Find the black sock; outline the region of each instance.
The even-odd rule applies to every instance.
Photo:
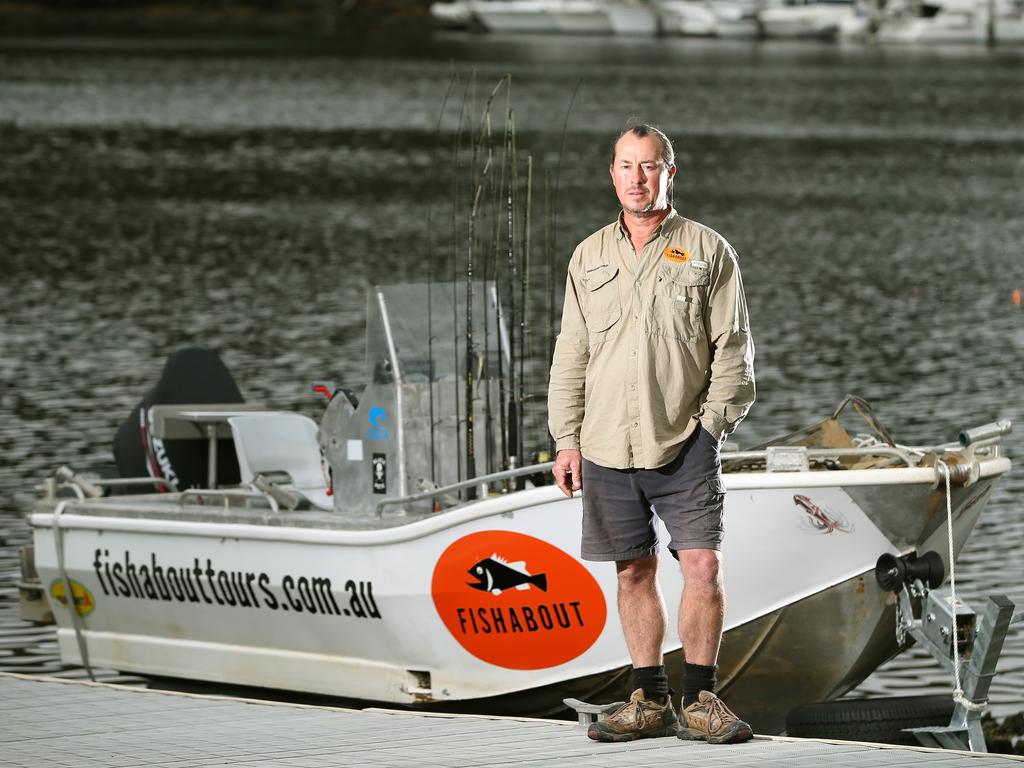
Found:
[[[708,666],[693,664],[686,662],[684,666],[683,687],[683,709],[698,701],[700,691],[705,690],[713,693],[715,688],[717,665]]]
[[[663,704],[668,695],[668,679],[663,665],[633,669],[634,688],[642,688],[646,698]]]

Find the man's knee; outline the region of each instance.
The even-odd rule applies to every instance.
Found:
[[[680,563],[686,583],[714,590],[722,590],[722,568],[720,552],[708,549],[694,549],[680,551]]]
[[[616,561],[619,589],[627,592],[651,589],[656,581],[658,568],[658,559],[656,555],[646,555],[641,557],[623,561]]]

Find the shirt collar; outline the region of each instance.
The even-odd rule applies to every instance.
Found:
[[[674,219],[678,217],[678,214],[674,207],[670,207],[669,213],[652,233],[651,237],[668,237],[673,228],[670,223]],[[621,240],[627,237],[628,233],[624,223],[623,213],[620,210],[617,219],[615,231],[617,240]]]

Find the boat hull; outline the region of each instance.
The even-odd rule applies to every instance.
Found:
[[[652,6],[641,3],[610,3],[605,8],[612,31],[617,35],[640,36],[656,36],[659,31],[659,16]]]
[[[486,30],[496,33],[548,33],[557,31],[557,23],[547,4],[539,0],[469,0],[468,6]]]
[[[617,619],[615,566],[578,560],[581,503],[546,487],[495,497],[417,520],[353,521],[338,513],[272,514],[266,509],[227,510],[143,497],[60,504],[61,544],[91,664],[127,672],[294,691],[413,707],[526,714],[555,714],[566,696],[595,700],[615,700],[629,693],[629,660]],[[800,703],[839,695],[853,687],[895,652],[891,595],[881,591],[870,574],[878,555],[926,547],[945,553],[944,497],[926,468],[837,472],[726,474],[728,528],[724,553],[728,609],[719,672],[723,695],[764,733],[782,730],[786,711]],[[62,659],[80,664],[79,641],[66,605],[54,534],[54,502],[39,502],[33,521],[38,571],[54,610]],[[996,458],[975,485],[954,488],[954,549],[959,552],[987,501],[991,485],[1010,463]],[[683,582],[672,557],[661,558],[659,577],[674,627]],[[682,670],[680,644],[670,637],[663,650],[674,677]]]

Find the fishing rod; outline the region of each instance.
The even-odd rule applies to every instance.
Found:
[[[483,260],[482,284],[484,291],[482,314],[483,330],[483,355],[477,359],[477,371],[476,388],[478,393],[482,383],[484,386],[484,414],[485,474],[491,474],[494,470],[493,460],[494,454],[492,395],[491,391],[489,363],[490,359],[490,314],[488,307],[487,287],[491,279],[493,270],[496,280],[497,260],[486,257]],[[482,117],[482,129],[481,142],[485,143],[487,156],[485,168],[489,168],[493,161],[492,126],[490,113],[488,109]],[[486,174],[486,197],[493,201],[498,193],[491,174]],[[491,216],[494,229],[491,245],[497,240],[497,217],[492,209]],[[477,245],[482,245],[478,240]]]
[[[512,468],[519,466],[519,410],[516,400],[516,382],[515,371],[516,351],[515,336],[517,323],[516,282],[518,278],[518,267],[515,256],[514,220],[516,207],[516,190],[518,183],[518,166],[515,136],[515,113],[510,109],[508,115],[508,149],[510,156],[510,171],[508,183],[507,206],[507,250],[510,279],[510,309],[509,357],[510,361],[508,411],[508,466]]]
[[[525,376],[524,365],[530,349],[528,327],[528,316],[529,308],[527,300],[531,260],[531,218],[532,208],[533,162],[532,155],[527,155],[526,206],[523,219],[524,223],[524,248],[522,258],[523,264],[522,277],[520,281],[521,301],[520,331],[519,386],[517,395],[519,406],[518,414],[519,422],[517,453],[521,461],[525,461],[524,444]],[[516,478],[517,490],[525,486],[525,478]]]
[[[457,480],[463,480],[463,464],[460,446],[461,431],[459,427],[461,420],[459,401],[459,385],[457,373],[459,367],[458,340],[457,332],[458,324],[458,310],[457,287],[459,279],[458,264],[458,227],[459,167],[461,154],[463,129],[467,103],[475,80],[475,71],[467,82],[460,109],[455,138],[453,142],[452,171],[452,195],[450,252],[452,275],[451,288],[452,292],[453,330],[453,370],[457,374],[453,378],[454,395],[453,400],[455,420],[454,425],[455,449],[457,465]]]
[[[490,156],[481,172],[480,168],[480,155],[485,126],[489,128],[489,116],[492,103],[507,78],[503,78],[495,87],[488,98],[481,116],[480,130],[477,134],[474,142],[472,166],[474,179],[476,186],[469,218],[469,231],[467,237],[466,283],[466,368],[465,387],[466,409],[466,466],[468,479],[476,475],[475,445],[475,417],[473,403],[474,366],[473,305],[474,294],[473,285],[474,251],[477,235],[477,221],[480,211],[480,202],[492,165]],[[467,498],[476,499],[476,488],[470,487],[467,491]]]
[[[436,425],[434,404],[435,398],[435,367],[433,349],[434,342],[432,300],[434,284],[433,272],[434,266],[434,246],[432,221],[433,197],[428,199],[427,217],[428,233],[427,327],[429,407],[430,458],[431,480],[437,485],[437,466],[435,436]],[[441,141],[441,131],[449,97],[458,79],[458,72],[453,72],[443,99],[435,133],[435,139],[431,167],[436,174],[437,163]]]
[[[549,362],[553,357],[554,321],[554,262],[551,238],[551,189],[549,169],[544,168],[544,254],[547,307],[547,322],[548,358]],[[549,454],[552,459],[555,455],[555,441],[549,436]]]
[[[500,287],[497,277],[499,272],[500,256],[500,197],[507,184],[509,156],[508,148],[509,136],[509,116],[511,108],[511,86],[506,91],[505,123],[502,144],[501,173],[499,183],[494,191],[494,229],[493,252],[495,267],[495,310],[497,334],[497,373],[499,392],[499,428],[502,469],[508,469],[508,451],[506,409],[505,405],[507,397],[504,358],[505,354],[502,331],[504,315]],[[507,489],[507,479],[503,484],[503,488]]]
[[[466,278],[466,317],[465,340],[466,366],[464,395],[466,412],[465,441],[467,480],[476,477],[474,419],[473,388],[475,361],[473,347],[473,264],[475,229],[478,203],[481,189],[478,184],[470,214],[467,241]],[[472,168],[474,180],[477,180],[478,147],[474,144]],[[476,488],[471,485],[467,490],[467,499],[475,499],[477,495]]]

